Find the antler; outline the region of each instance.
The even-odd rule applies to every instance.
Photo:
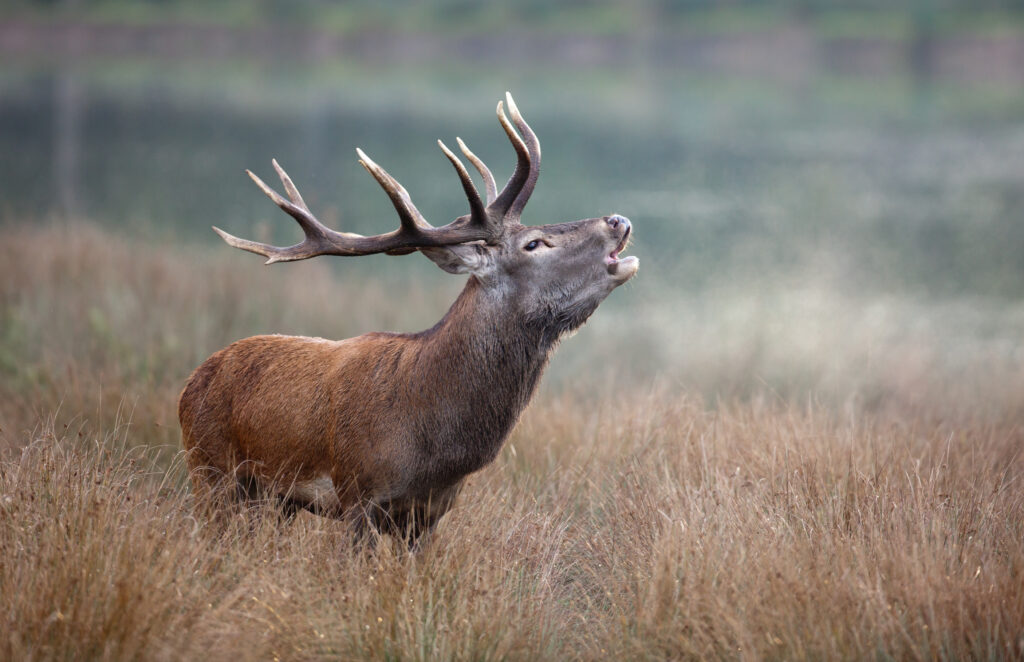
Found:
[[[520,113],[510,93],[505,92],[509,111],[516,126],[522,134],[522,139],[517,135],[506,117],[500,101],[497,108],[499,120],[518,154],[518,162],[513,174],[502,191],[492,205],[496,210],[500,210],[505,218],[518,222],[524,207],[531,196],[539,175],[541,156],[540,144],[535,134]]]
[[[502,224],[518,224],[523,210],[532,193],[538,179],[541,161],[541,150],[538,138],[522,116],[510,93],[506,91],[506,100],[512,123],[506,116],[503,103],[499,101],[496,112],[500,122],[515,150],[518,158],[516,168],[500,194],[496,193],[495,181],[490,169],[457,137],[458,144],[465,155],[480,173],[484,180],[487,194],[487,213],[492,217],[501,219]],[[523,136],[521,138],[513,126],[513,122]]]
[[[506,116],[501,101],[497,108],[498,118],[519,156],[515,171],[500,194],[496,193],[495,180],[487,166],[457,137],[458,146],[484,178],[487,201],[486,208],[462,161],[439,140],[439,145],[456,170],[470,205],[470,213],[442,227],[434,227],[425,220],[402,185],[358,148],[360,162],[387,193],[399,216],[400,227],[392,232],[371,236],[335,231],[321,224],[309,209],[291,179],[276,160],[271,161],[290,199],[285,199],[248,169],[247,174],[273,202],[297,221],[305,235],[304,241],[289,247],[278,247],[237,237],[213,227],[222,239],[231,246],[267,257],[267,263],[302,260],[321,255],[359,256],[378,253],[405,254],[420,248],[450,245],[482,240],[492,244],[499,240],[509,226],[518,225],[521,212],[532,192],[539,174],[540,146],[536,136],[522,117],[510,94],[506,93],[509,111],[523,138],[518,135]]]

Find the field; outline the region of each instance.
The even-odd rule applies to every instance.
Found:
[[[0,604],[2,659],[680,659],[1011,659],[1024,657],[1024,370],[1014,333],[1020,313],[1008,307],[915,306],[908,302],[855,302],[813,291],[767,298],[797,320],[781,327],[776,315],[749,313],[743,297],[654,301],[626,288],[557,354],[549,378],[496,462],[475,476],[427,546],[415,556],[387,537],[374,546],[354,544],[340,524],[307,515],[282,525],[268,508],[218,523],[191,496],[180,455],[174,402],[185,377],[207,354],[236,338],[265,329],[342,337],[373,328],[414,329],[437,319],[460,285],[455,278],[418,285],[372,277],[355,282],[318,263],[256,270],[245,256],[134,243],[86,224],[4,227],[0,243]],[[664,324],[657,309],[692,310],[660,338],[647,332]],[[629,338],[666,347],[622,349]],[[813,340],[797,331],[813,318]]]

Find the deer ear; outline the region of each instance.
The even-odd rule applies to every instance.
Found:
[[[485,247],[480,244],[458,244],[450,246],[434,247],[425,247],[418,250],[446,272],[454,274],[465,274],[469,273],[480,275],[488,270],[492,263],[490,255]]]

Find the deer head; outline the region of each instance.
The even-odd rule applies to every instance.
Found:
[[[497,104],[497,117],[519,157],[514,173],[499,193],[490,169],[457,137],[459,148],[484,179],[486,204],[462,161],[440,139],[437,143],[457,171],[471,211],[440,228],[428,223],[413,203],[406,189],[359,148],[360,162],[388,194],[401,220],[398,230],[370,237],[328,229],[314,217],[287,173],[276,161],[272,161],[288,196],[286,200],[250,171],[246,172],[268,197],[298,222],[306,236],[301,243],[288,247],[278,247],[243,239],[213,228],[229,245],[267,257],[267,264],[306,259],[321,255],[359,256],[380,253],[399,255],[419,251],[449,273],[472,275],[489,295],[522,315],[525,321],[546,326],[557,335],[578,328],[614,288],[635,276],[639,263],[637,257],[618,257],[630,239],[631,222],[619,214],[570,222],[527,227],[521,223],[521,214],[538,181],[541,159],[540,141],[522,116],[510,94],[505,93],[511,120],[506,116],[503,102]]]

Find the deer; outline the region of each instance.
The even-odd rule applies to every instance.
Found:
[[[270,264],[330,255],[343,256],[423,254],[447,273],[469,275],[463,289],[442,319],[432,328],[416,333],[374,332],[339,341],[300,336],[260,335],[240,340],[213,354],[192,373],[179,397],[178,412],[190,475],[197,491],[226,483],[232,503],[246,503],[272,495],[290,516],[303,510],[348,522],[355,531],[406,536],[412,547],[452,506],[467,476],[493,462],[527,405],[558,342],[581,327],[611,291],[630,280],[638,271],[638,257],[620,255],[631,238],[631,222],[619,214],[545,225],[523,226],[520,216],[539,178],[541,145],[508,92],[496,115],[518,158],[514,172],[499,193],[490,169],[457,137],[459,148],[484,179],[485,203],[462,161],[440,139],[437,143],[455,169],[469,204],[469,212],[438,228],[427,223],[402,185],[358,148],[359,162],[386,192],[400,219],[397,230],[373,236],[331,230],[316,219],[285,170],[274,160],[287,200],[247,169],[253,182],[303,229],[304,239],[291,247],[279,247],[236,237],[213,226],[213,230],[230,246],[261,255]]]

